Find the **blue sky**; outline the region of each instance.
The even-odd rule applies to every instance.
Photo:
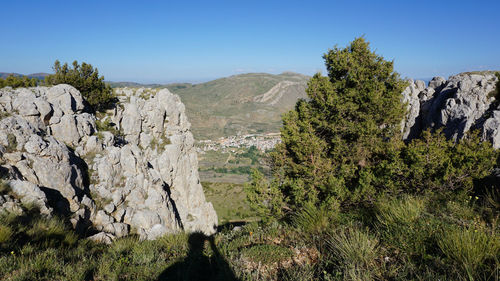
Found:
[[[93,64],[107,80],[163,83],[170,82],[200,82],[220,77],[249,72],[261,72],[280,73],[284,71],[293,71],[311,75],[318,71],[325,73],[322,54],[336,45],[345,46],[356,37],[364,35],[378,54],[395,61],[395,69],[405,77],[425,78],[437,75],[447,76],[468,70],[500,69],[500,1],[408,1],[404,0],[392,1],[259,1],[255,0],[211,1],[131,1],[124,0],[48,1],[17,1],[2,1],[0,13],[1,34],[0,47],[0,72],[16,72],[20,73],[49,72],[55,60],[71,62],[75,59]]]

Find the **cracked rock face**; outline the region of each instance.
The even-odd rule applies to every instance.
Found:
[[[194,140],[180,99],[165,89],[160,91],[124,89],[118,91],[122,102],[115,109],[103,114],[99,120],[93,115],[86,112],[82,96],[76,89],[68,85],[59,85],[52,87],[22,88],[18,89],[0,88],[0,173],[17,199],[3,196],[0,202],[0,210],[15,209],[14,205],[22,203],[34,203],[44,215],[50,215],[54,212],[70,215],[73,225],[84,230],[89,227],[103,233],[93,238],[107,242],[116,237],[123,237],[134,231],[144,239],[153,239],[165,234],[180,231],[201,231],[208,235],[215,232],[217,217],[211,203],[206,202],[199,179],[197,157],[193,146]],[[95,123],[101,124],[99,131]]]
[[[407,103],[407,115],[402,126],[403,137],[408,140],[418,137],[422,131],[428,128],[442,128],[447,137],[453,139],[460,139],[470,130],[478,129],[482,135],[483,140],[491,141],[496,149],[500,147],[500,134],[498,130],[500,122],[500,113],[499,102],[490,94],[494,92],[498,79],[493,73],[479,74],[470,74],[464,73],[449,77],[448,81],[441,77],[434,77],[426,88],[423,81],[409,81],[409,86],[404,90],[402,100]]]

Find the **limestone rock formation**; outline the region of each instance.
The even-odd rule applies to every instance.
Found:
[[[108,242],[116,237],[125,236],[132,232],[139,234],[142,239],[153,239],[167,233],[182,231],[202,231],[207,234],[213,234],[218,219],[211,204],[206,202],[198,175],[197,157],[193,145],[194,140],[180,99],[165,89],[154,93],[143,89],[138,90],[124,89],[119,92],[121,102],[115,109],[101,115],[99,120],[92,114],[85,112],[85,103],[80,93],[70,85],[58,85],[53,87],[22,88],[18,89],[0,88],[0,175],[9,186],[11,195],[0,196],[0,210],[19,212],[21,203],[35,204],[43,214],[50,215],[54,212],[70,215],[73,226],[83,230],[90,228],[99,233],[93,236],[94,240]]]
[[[482,133],[483,139],[491,141],[496,149],[500,147],[500,132],[498,131],[500,123],[500,113],[499,102],[490,94],[495,92],[495,87],[498,80],[494,73],[473,74],[468,72],[449,77],[448,81],[441,77],[434,77],[426,88],[423,81],[409,81],[409,85],[403,93],[402,101],[407,102],[408,112],[402,126],[403,137],[408,140],[419,136],[422,130],[429,128],[437,129],[442,128],[446,136],[453,139],[462,138],[470,129],[478,129]]]

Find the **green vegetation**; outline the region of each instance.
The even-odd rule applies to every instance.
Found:
[[[5,181],[0,178],[0,195],[7,194],[10,192],[10,187]],[[1,177],[1,173],[0,175]]]
[[[199,159],[199,168],[201,180],[207,182],[221,182],[241,184],[249,181],[252,170],[256,169],[264,174],[269,174],[269,168],[266,162],[267,156],[254,147],[246,148],[236,148],[225,151],[208,151],[198,155]]]
[[[495,76],[496,76],[498,80],[496,85],[495,90],[488,94],[489,97],[494,97],[496,101],[496,103],[499,103],[500,101],[500,72],[495,72]]]
[[[108,131],[118,138],[123,138],[124,136],[123,132],[120,130],[118,130],[113,122],[111,122],[110,118],[106,118],[107,116],[101,113],[98,113],[97,116],[101,115],[103,117],[101,118],[97,118],[95,124],[96,122],[97,134],[98,138],[102,139],[103,138],[102,133],[104,131]]]
[[[4,79],[0,77],[0,88],[7,87],[17,88],[20,87],[36,87],[39,83],[40,85],[40,80],[35,78],[30,78],[27,76],[18,76],[10,75]]]
[[[165,146],[171,144],[171,142],[169,138],[164,135],[161,135],[159,140],[155,138],[154,137],[150,143],[151,148],[152,148],[161,152],[165,150]]]
[[[327,239],[327,243],[332,261],[338,269],[342,272],[344,279],[349,280],[373,280],[375,276],[374,272],[377,268],[376,261],[380,254],[379,243],[378,239],[367,232],[359,229],[355,226],[350,225],[350,228],[344,228],[333,234]]]
[[[489,229],[482,227],[454,227],[443,232],[443,236],[438,241],[439,247],[446,257],[465,273],[469,280],[480,279],[486,279],[490,276],[484,274],[488,272],[488,261],[498,261],[500,250],[500,241],[498,236],[491,233]]]
[[[8,144],[6,148],[6,152],[10,153],[11,152],[15,151],[17,147],[17,140],[15,135],[10,133],[7,136]]]
[[[64,220],[58,217],[46,218],[39,215],[37,210],[25,208],[25,215],[19,216],[3,213],[0,217],[0,279],[5,280],[497,280],[500,266],[500,240],[497,221],[483,221],[482,216],[488,212],[494,212],[498,221],[498,209],[481,209],[488,198],[441,204],[437,204],[425,195],[400,197],[394,201],[389,198],[382,200],[368,214],[357,210],[350,212],[310,208],[297,213],[297,218],[289,223],[285,222],[265,224],[249,223],[241,227],[240,231],[231,231],[231,227],[224,229],[212,237],[206,237],[198,233],[167,235],[155,241],[140,241],[135,236],[119,239],[110,245],[98,244],[78,236]],[[456,211],[457,206],[461,206],[462,211]],[[477,216],[470,219],[471,212]]]
[[[279,262],[288,259],[293,256],[293,252],[288,248],[277,245],[269,244],[258,244],[251,247],[245,248],[243,249],[242,254],[246,257],[250,258],[254,262],[267,264]]]
[[[259,151],[255,146],[251,146],[247,151],[239,155],[239,156],[243,158],[247,158],[251,159],[251,164],[254,165],[259,163],[260,155]]]
[[[202,182],[202,184],[207,201],[212,203],[218,216],[219,222],[222,225],[229,222],[235,222],[254,221],[258,219],[255,212],[251,211],[245,200],[246,195],[245,193],[243,184],[216,182]]]
[[[417,194],[439,191],[442,196],[467,196],[472,190],[474,182],[488,176],[495,164],[497,154],[489,143],[481,143],[479,137],[472,134],[457,143],[447,139],[439,132],[424,132],[421,139],[417,139],[407,144],[401,140],[400,124],[404,114],[400,96],[405,84],[393,70],[393,64],[370,51],[368,43],[362,38],[357,38],[345,49],[335,48],[323,56],[330,76],[324,77],[317,74],[310,80],[307,91],[310,101],[300,100],[294,109],[283,117],[282,142],[272,154],[273,179],[268,183],[264,181],[253,183],[254,189],[249,189],[252,206],[262,205],[268,196],[263,194],[267,191],[283,199],[273,199],[277,204],[281,202],[282,206],[271,206],[278,212],[274,215],[280,218],[282,209],[297,210],[309,202],[315,205],[340,203],[343,207],[372,205],[377,199],[388,194],[395,196],[406,193]]]
[[[49,85],[66,84],[72,85],[74,87],[78,90],[94,110],[104,110],[114,103],[116,99],[110,86],[104,83],[104,76],[99,76],[98,69],[93,67],[92,65],[83,62],[80,66],[77,61],[74,61],[71,69],[66,62],[62,67],[60,62],[56,60],[53,67],[55,73],[45,77],[45,83]]]
[[[488,142],[482,142],[474,131],[459,141],[447,140],[440,131],[424,131],[421,137],[406,143],[401,140],[400,125],[404,113],[400,95],[405,84],[393,70],[392,63],[370,51],[368,43],[362,38],[357,38],[345,49],[334,48],[324,55],[329,77],[315,75],[308,84],[308,101],[300,100],[292,111],[283,116],[282,142],[271,155],[272,178],[268,178],[256,171],[246,188],[249,204],[263,219],[264,225],[291,224],[300,235],[300,241],[307,245],[312,245],[320,252],[321,260],[308,269],[286,270],[290,276],[315,276],[311,279],[341,280],[498,280],[500,273],[500,238],[498,198],[498,185],[487,181],[500,156]]]

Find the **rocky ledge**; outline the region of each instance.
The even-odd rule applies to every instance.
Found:
[[[0,212],[23,212],[22,204],[35,204],[43,215],[61,214],[69,218],[74,228],[88,234],[94,240],[109,242],[114,238],[136,233],[143,239],[154,239],[164,234],[182,231],[201,231],[208,235],[215,232],[217,216],[212,205],[206,201],[198,175],[198,164],[189,123],[184,112],[184,106],[178,96],[172,94],[166,89],[156,91],[124,89],[118,91],[120,102],[115,108],[96,116],[87,112],[83,98],[76,89],[68,85],[58,85],[51,87],[21,88],[17,89],[6,88],[0,89],[0,175],[9,192],[0,196]]]

